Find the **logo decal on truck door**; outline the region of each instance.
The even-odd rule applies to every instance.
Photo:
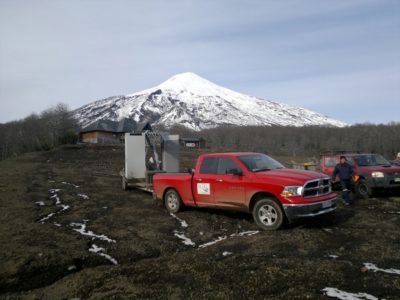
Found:
[[[197,186],[197,193],[200,195],[209,195],[211,194],[210,187],[210,183],[198,183]]]

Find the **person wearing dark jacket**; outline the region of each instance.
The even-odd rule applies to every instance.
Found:
[[[339,176],[340,182],[342,189],[342,195],[343,201],[345,205],[350,205],[350,182],[352,178],[354,175],[354,171],[351,165],[347,163],[346,157],[341,155],[340,159],[340,163],[336,165],[334,171],[332,175],[332,181],[335,181],[337,175]]]

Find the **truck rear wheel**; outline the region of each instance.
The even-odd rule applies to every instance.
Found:
[[[182,205],[182,201],[179,195],[175,190],[171,189],[165,193],[164,200],[164,202],[165,206],[170,213],[175,213],[179,211],[181,209]]]
[[[283,211],[280,205],[273,199],[265,198],[257,201],[253,209],[253,217],[257,225],[263,230],[274,230],[278,229],[282,226],[284,218]]]
[[[370,197],[372,193],[371,190],[371,189],[368,185],[365,179],[360,179],[356,184],[355,189],[357,196],[361,198],[366,199]]]

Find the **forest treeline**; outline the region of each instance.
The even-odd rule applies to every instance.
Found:
[[[182,126],[176,126],[168,130],[155,126],[159,130],[178,134],[182,137],[193,137],[204,138],[210,151],[250,151],[267,153],[276,156],[301,157],[318,157],[321,152],[335,150],[355,150],[382,154],[391,161],[400,150],[400,122],[392,122],[385,125],[359,124],[342,128],[313,126],[305,127],[257,126],[238,126],[220,127],[199,131],[193,131]],[[63,144],[76,143],[79,128],[67,105],[61,103],[38,114],[33,114],[21,120],[0,124],[0,160],[17,156],[23,153],[34,151],[48,150]]]
[[[205,139],[207,147],[212,151],[250,151],[266,153],[277,156],[304,157],[318,157],[321,152],[336,150],[361,151],[375,153],[380,153],[390,160],[394,159],[397,153],[400,152],[400,122],[393,122],[385,125],[361,124],[354,125],[342,128],[313,126],[307,127],[252,126],[242,127],[221,127],[195,132],[179,126],[174,127],[170,131],[178,134],[182,137],[201,137]]]
[[[72,117],[71,113],[67,105],[60,103],[55,106],[45,110],[39,114],[32,114],[21,120],[9,122],[4,124],[0,124],[0,160],[17,156],[23,153],[44,150],[48,150],[63,144],[75,143],[77,140],[76,130],[77,132],[77,123]]]

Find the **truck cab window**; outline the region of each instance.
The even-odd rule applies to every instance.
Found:
[[[326,157],[325,160],[325,166],[328,167],[335,167],[338,162],[336,161],[335,157]]]
[[[241,171],[240,167],[230,158],[220,158],[219,161],[217,172],[219,174],[227,174],[232,173],[232,170],[235,169],[239,171]]]
[[[206,157],[202,162],[200,169],[200,174],[217,174],[218,164],[219,158],[210,157]]]

